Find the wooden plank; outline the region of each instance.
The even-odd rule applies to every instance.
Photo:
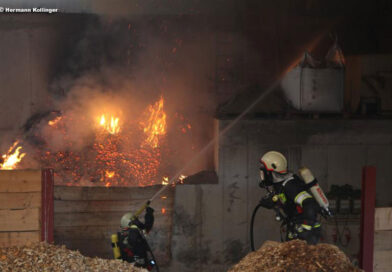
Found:
[[[87,256],[97,256],[105,258],[112,258],[112,250],[110,244],[110,235],[119,231],[120,219],[124,213],[135,211],[161,188],[161,186],[156,186],[139,188],[99,187],[75,187],[55,186],[55,190],[54,239],[56,244],[64,244],[69,248],[78,250],[83,254]],[[148,235],[152,248],[157,259],[160,264],[169,263],[171,254],[170,250],[174,196],[174,188],[170,188],[153,201],[152,206],[155,210],[155,221],[153,229]],[[143,213],[140,220],[143,221],[144,215]],[[162,214],[162,208],[166,210]]]
[[[57,200],[146,200],[152,197],[163,185],[154,185],[156,186],[142,187],[85,187],[59,186],[55,186],[54,191],[54,199]],[[164,194],[170,194],[170,191],[174,191],[169,189]]]
[[[54,233],[55,238],[56,242],[66,241],[74,239],[79,240],[88,239],[93,240],[104,239],[108,237],[113,233],[119,232],[119,226],[112,226],[108,225],[106,226],[59,226],[55,228]]]
[[[55,213],[54,218],[54,225],[56,229],[59,226],[108,226],[106,225],[119,226],[120,224],[120,220],[124,213],[129,211],[123,211],[121,212],[107,212],[85,213]],[[155,216],[155,225],[163,224],[167,224],[167,222],[170,218],[171,211],[168,207],[168,210],[165,216]]]
[[[109,226],[81,226],[61,227],[57,227],[54,232],[55,239],[57,243],[59,242],[63,242],[71,240],[106,240],[110,241],[110,238],[112,234],[116,233],[120,230],[119,226],[113,226],[107,225]],[[160,232],[164,236],[170,235],[171,230],[171,226],[167,224],[166,225],[158,224],[153,226],[153,230]]]
[[[0,210],[11,209],[15,209],[36,208],[40,208],[41,206],[41,193],[37,192],[32,192],[28,193],[0,193]]]
[[[392,230],[392,207],[384,207],[382,208],[376,208],[375,213],[375,231],[384,230]]]
[[[392,250],[392,230],[387,230],[389,231],[375,231],[374,242],[374,250],[377,251],[388,250]]]
[[[41,192],[41,170],[0,170],[0,192]]]
[[[0,210],[0,231],[27,231],[40,230],[40,217],[39,213],[40,209],[36,208],[20,210]]]
[[[103,226],[81,226],[55,227],[54,238],[56,244],[63,244],[67,246],[67,248],[78,250],[84,255],[93,257],[96,256],[103,258],[112,258],[111,239],[110,240],[111,234],[115,233],[119,231],[119,225],[107,225]],[[152,230],[147,236],[150,245],[160,265],[167,264],[170,260],[171,228],[172,230],[171,216],[167,216],[162,224],[160,218],[164,216],[159,216],[156,221]]]
[[[374,267],[374,272],[389,272],[391,271],[392,263],[392,250],[386,250],[384,251],[375,251],[374,254],[374,264],[373,269]]]
[[[40,232],[38,231],[30,231],[28,232],[0,232],[0,247],[21,246],[31,242],[39,242],[40,240]]]
[[[120,201],[110,200],[94,200],[90,201],[80,200],[69,201],[55,200],[54,205],[55,213],[74,212],[99,212],[122,211],[134,211],[138,210],[143,203],[143,201],[137,200]],[[172,206],[174,199],[170,198],[162,199],[158,198],[152,205],[157,208],[159,213],[160,207],[168,207]]]

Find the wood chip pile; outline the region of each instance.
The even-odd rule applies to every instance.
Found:
[[[111,272],[115,271],[124,272],[141,272],[146,270],[134,267],[132,264],[118,260],[108,260],[97,258],[91,258],[83,256],[79,252],[66,249],[65,246],[57,246],[41,242],[19,247],[0,248],[0,271],[5,272],[19,272],[58,271],[67,271],[71,272],[82,271],[90,272],[97,271],[106,271]]]
[[[335,246],[328,244],[308,245],[306,242],[298,240],[294,240],[285,243],[281,243],[269,241],[265,242],[260,249],[247,255],[237,264],[232,267],[228,272],[252,272],[256,271],[271,272],[281,272],[285,271],[296,272],[296,271],[301,272],[305,271],[310,272],[351,272],[362,271],[351,264],[347,256]]]

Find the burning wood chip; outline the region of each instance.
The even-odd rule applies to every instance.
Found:
[[[43,243],[35,243],[20,247],[0,248],[0,271],[5,272],[21,272],[27,271],[31,272],[46,271],[86,271],[90,272],[97,271],[103,271],[137,272],[148,271],[143,269],[137,268],[131,264],[118,260],[109,260],[97,258],[91,258],[83,256],[77,251],[72,251],[65,248],[65,246],[57,246],[41,242]]]
[[[316,272],[357,272],[362,271],[351,264],[347,256],[335,246],[330,244],[308,245],[306,242],[298,240],[294,240],[289,242],[281,243],[269,241],[265,242],[260,249],[247,255],[237,264],[232,267],[228,272],[235,272],[239,271],[250,272],[262,271],[269,272],[299,271]]]

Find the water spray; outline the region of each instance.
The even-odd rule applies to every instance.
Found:
[[[302,55],[297,58],[291,63],[287,67],[267,89],[255,100],[241,113],[224,128],[208,143],[181,169],[158,191],[135,213],[135,217],[139,216],[147,206],[149,206],[152,201],[162,193],[170,186],[174,184],[178,180],[182,173],[186,170],[205,153],[208,149],[214,145],[216,141],[220,138],[232,128],[247,114],[259,103],[279,85],[284,76],[296,66],[301,61]],[[311,41],[307,47],[309,51],[316,46],[324,35],[328,32],[328,28],[322,32],[316,37]]]

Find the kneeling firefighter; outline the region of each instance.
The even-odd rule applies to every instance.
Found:
[[[150,207],[146,207],[145,219],[143,223],[131,213],[125,213],[121,219],[121,231],[112,235],[112,244],[115,258],[123,260],[135,264],[135,266],[145,268],[150,271],[154,268],[158,270],[155,259],[144,235],[152,229],[154,221],[153,209]]]
[[[260,176],[261,180],[259,184],[261,187],[267,189],[268,193],[261,200],[255,210],[252,217],[252,225],[251,236],[252,248],[254,251],[253,238],[253,228],[254,216],[258,208],[262,207],[275,210],[277,220],[282,222],[282,226],[286,228],[286,236],[284,240],[300,239],[305,240],[310,244],[318,244],[321,234],[321,226],[318,220],[318,214],[325,216],[330,216],[331,214],[328,208],[329,202],[318,184],[316,179],[308,168],[303,168],[299,169],[299,176],[287,170],[287,161],[283,154],[275,151],[271,151],[264,154],[261,158]]]

